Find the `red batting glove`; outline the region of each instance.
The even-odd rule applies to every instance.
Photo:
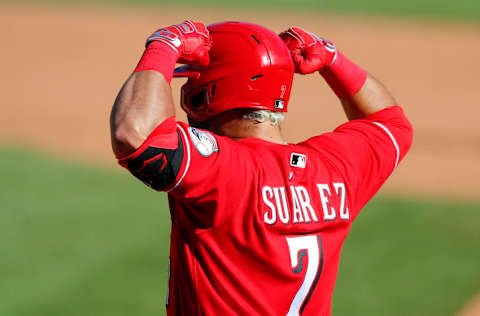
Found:
[[[209,62],[209,52],[212,42],[208,30],[203,23],[191,20],[187,20],[180,24],[162,28],[153,33],[147,40],[146,46],[155,41],[163,43],[173,49],[177,55],[177,63],[188,64],[199,66],[208,66]]]
[[[326,69],[334,63],[337,56],[337,50],[335,45],[331,42],[325,39],[319,37],[298,27],[292,27],[278,35],[284,40],[292,56],[295,66],[295,72],[302,74],[308,74]]]
[[[285,42],[292,56],[296,68],[296,72],[302,74],[308,74],[317,71],[323,76],[336,95],[341,99],[352,97],[362,88],[368,76],[366,71],[338,52],[335,45],[330,41],[320,38],[314,34],[297,27],[292,27],[279,35]]]

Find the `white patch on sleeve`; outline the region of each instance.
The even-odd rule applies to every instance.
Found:
[[[204,157],[209,157],[213,153],[218,151],[218,145],[216,140],[214,136],[210,133],[206,131],[200,130],[194,127],[188,127],[188,131],[193,144],[199,153]]]
[[[396,159],[394,169],[392,170],[395,170],[397,168],[400,156],[400,152],[398,144],[392,133],[382,124],[377,122],[371,122],[374,124],[378,126],[383,129],[390,138],[396,150],[397,156],[396,154]]]

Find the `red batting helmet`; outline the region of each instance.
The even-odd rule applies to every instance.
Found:
[[[277,34],[259,25],[241,22],[224,22],[207,26],[213,41],[210,53],[210,65],[206,68],[196,68],[192,66],[179,67],[175,71],[175,77],[188,76],[188,80],[181,88],[181,106],[186,112],[188,116],[198,121],[204,121],[228,110],[239,108],[250,108],[286,112],[293,79],[294,69],[292,58],[285,43]]]

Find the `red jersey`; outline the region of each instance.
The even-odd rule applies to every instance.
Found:
[[[147,148],[169,148],[164,160],[156,158],[143,159],[143,169],[151,159],[162,161],[158,166],[165,166],[174,153],[181,151],[176,167],[171,169],[175,179],[166,187],[160,188],[151,183],[147,171],[141,179],[151,186],[168,192],[172,225],[171,240],[169,293],[167,305],[168,315],[330,315],[332,294],[334,288],[342,245],[354,220],[365,205],[395,169],[410,147],[412,139],[412,128],[399,106],[391,107],[359,120],[354,120],[340,126],[332,132],[317,136],[297,144],[280,145],[255,138],[249,138],[236,141],[180,123],[176,124],[178,149],[173,144],[173,140],[165,141],[166,137],[150,137],[137,152],[124,159],[121,163],[132,171],[132,165],[125,162],[139,156]]]

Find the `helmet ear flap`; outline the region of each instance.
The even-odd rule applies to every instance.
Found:
[[[215,102],[213,98],[216,91],[216,84],[207,85],[193,91],[188,89],[188,82],[182,87],[181,94],[181,105],[183,109],[187,112],[187,114],[198,120],[199,115],[203,115],[209,111],[208,107],[211,103]]]
[[[197,108],[203,105],[207,105],[209,103],[208,100],[208,96],[207,89],[203,89],[191,96],[190,97],[189,103],[192,107]]]

